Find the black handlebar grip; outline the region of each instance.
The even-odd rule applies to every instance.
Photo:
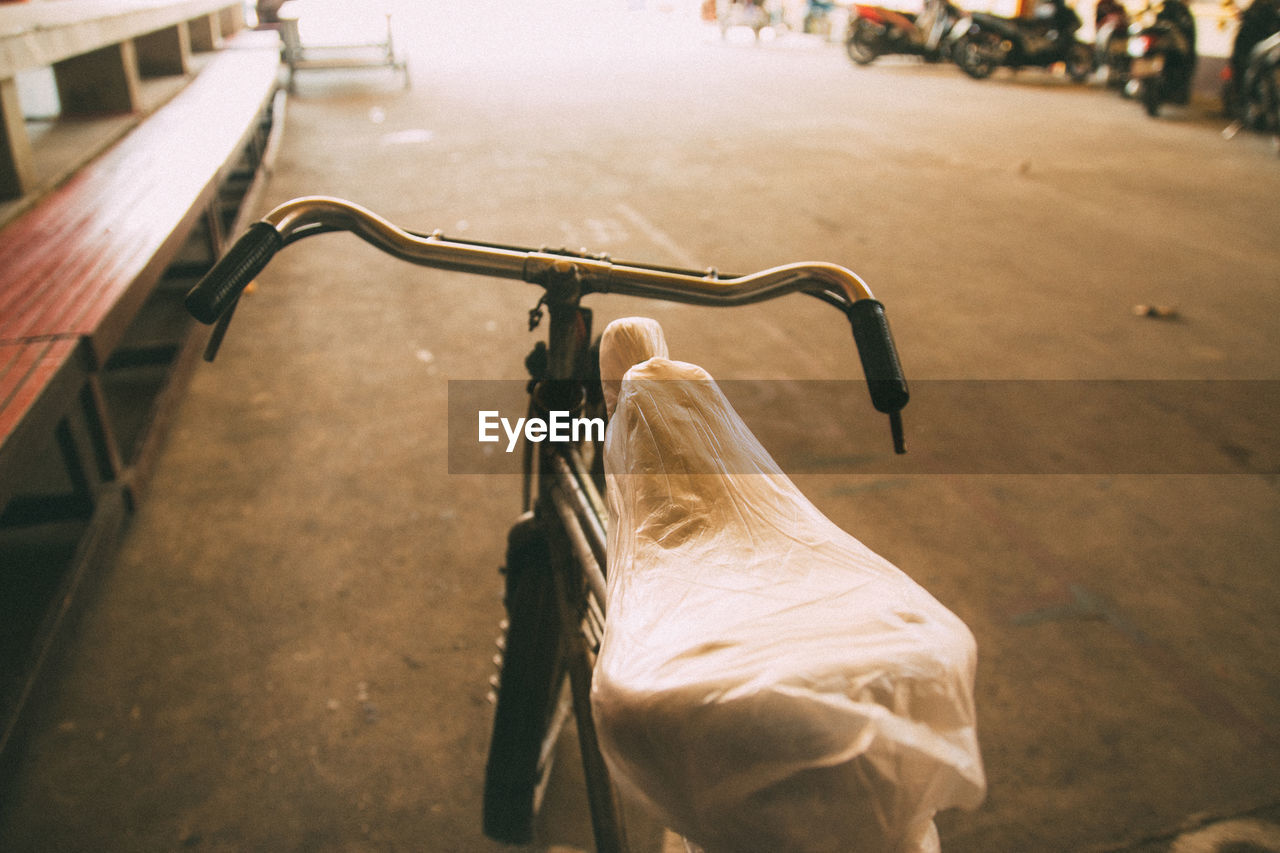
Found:
[[[909,395],[907,385],[892,338],[882,303],[874,299],[859,299],[847,311],[874,407],[881,412],[892,415],[900,411],[908,403]]]
[[[275,227],[265,222],[257,222],[252,225],[186,296],[185,305],[189,313],[202,323],[210,324],[216,321],[235,301],[243,290],[266,265],[283,245],[283,238]]]

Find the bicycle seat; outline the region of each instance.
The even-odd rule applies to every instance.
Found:
[[[922,851],[939,849],[933,814],[946,807],[977,807],[986,789],[976,736],[973,687],[977,648],[968,627],[913,580],[827,519],[779,469],[704,369],[668,359],[654,322],[627,320],[609,326],[601,343],[601,370],[612,400],[604,454],[610,515],[606,627],[594,674],[592,700],[602,750],[618,788],[648,804],[667,825],[709,851]]]

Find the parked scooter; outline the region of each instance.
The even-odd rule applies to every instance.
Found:
[[[846,51],[852,62],[861,65],[869,64],[881,55],[894,54],[919,55],[932,62],[948,59],[952,42],[950,36],[953,27],[963,16],[963,12],[947,0],[926,0],[923,10],[919,14],[893,10],[878,6],[858,4],[854,6],[846,40]]]
[[[750,29],[758,41],[761,31],[770,25],[772,20],[771,12],[766,8],[765,0],[717,0],[717,20],[723,37],[727,37],[730,30],[741,27]]]
[[[1106,83],[1109,88],[1122,88],[1128,80],[1130,61],[1127,49],[1130,23],[1128,12],[1119,0],[1099,0],[1095,9],[1095,37],[1094,44],[1095,66],[1104,70],[1106,75]]]
[[[1152,23],[1139,29],[1129,40],[1128,51],[1131,58],[1130,77],[1125,90],[1140,99],[1148,115],[1156,117],[1164,103],[1183,105],[1189,103],[1198,56],[1196,48],[1196,25],[1189,7],[1181,0],[1164,0]]]
[[[1250,129],[1276,134],[1280,143],[1280,33],[1276,33],[1255,45],[1241,83],[1240,124]]]
[[[1224,80],[1222,98],[1225,114],[1239,127],[1264,130],[1277,128],[1267,126],[1269,113],[1273,114],[1277,82],[1275,78],[1276,55],[1280,50],[1277,46],[1280,40],[1276,35],[1280,30],[1280,0],[1255,0],[1241,15],[1228,65],[1223,74]]]
[[[809,0],[806,5],[804,16],[802,22],[802,31],[807,34],[816,34],[826,37],[830,35],[832,27],[831,20],[837,4],[832,0]]]
[[[1045,0],[1031,18],[1007,18],[985,13],[973,13],[958,23],[953,31],[955,41],[951,55],[963,72],[976,79],[986,78],[997,68],[1049,67],[1062,62],[1071,80],[1082,83],[1095,69],[1093,50],[1075,37],[1082,23],[1078,14],[1063,0]]]

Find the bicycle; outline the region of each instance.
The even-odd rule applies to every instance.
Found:
[[[905,452],[900,412],[910,398],[882,305],[859,277],[844,267],[825,263],[788,264],[748,275],[723,276],[713,269],[699,271],[611,260],[608,255],[558,249],[529,249],[404,230],[352,202],[326,197],[304,197],[280,205],[251,227],[187,296],[187,310],[201,322],[214,325],[204,357],[212,362],[243,291],[280,249],[308,236],[349,230],[381,251],[416,265],[529,282],[544,290],[528,319],[531,332],[548,316],[546,340],[537,343],[527,359],[529,417],[555,412],[600,413],[604,406],[590,310],[580,305],[583,296],[614,293],[716,307],[758,302],[800,292],[843,311],[850,323],[874,408],[888,415],[895,452]],[[575,719],[595,841],[599,851],[627,850],[618,795],[600,746],[591,708],[592,672],[607,619],[606,520],[599,435],[569,441],[524,442],[522,512],[508,535],[505,572],[505,641],[484,790],[484,830],[491,838],[510,843],[527,843],[549,773],[551,748],[571,713]]]

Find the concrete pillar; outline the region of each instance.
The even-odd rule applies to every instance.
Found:
[[[16,81],[12,79],[0,80],[0,198],[5,199],[19,198],[29,191],[34,183],[34,170],[32,150],[26,130],[22,107],[19,102]]]
[[[190,20],[187,24],[191,49],[197,52],[210,52],[219,48],[222,41],[222,31],[220,25],[220,15],[215,12]]]
[[[139,106],[139,77],[136,53],[132,39],[109,46],[56,63],[54,69],[63,115],[85,115],[134,112]]]
[[[177,75],[185,75],[189,72],[190,40],[188,28],[182,25],[176,25],[136,37],[134,43],[140,76],[151,77]]]
[[[224,7],[219,13],[221,30],[225,35],[232,35],[244,28],[245,22],[243,7],[239,4]]]

